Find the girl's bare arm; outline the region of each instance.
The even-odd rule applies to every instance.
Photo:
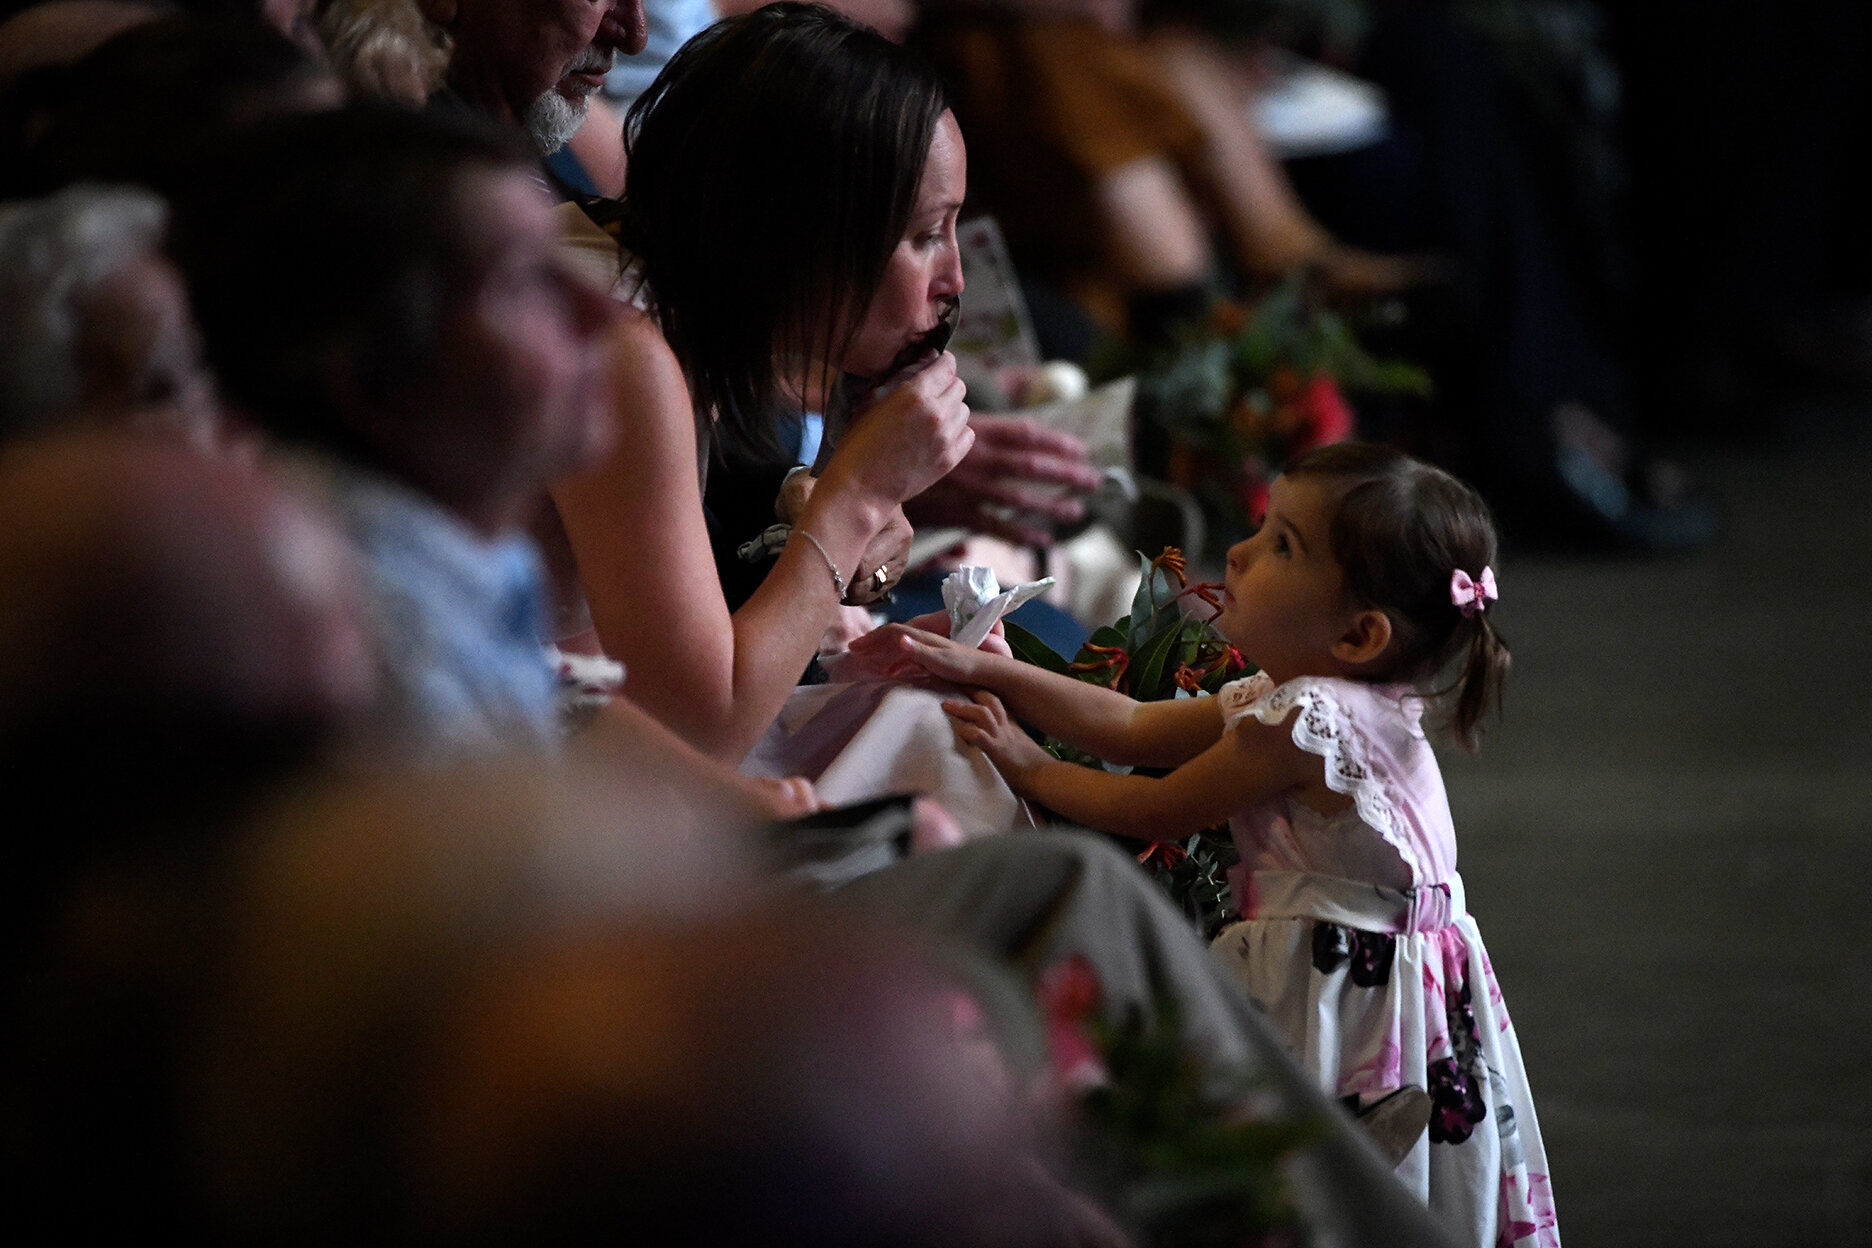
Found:
[[[937,635],[904,626],[890,626],[860,639],[854,650],[894,652],[914,666],[956,684],[990,690],[1003,699],[1016,718],[1091,754],[1114,763],[1164,767],[1182,764],[1214,743],[1222,731],[1221,716],[1213,698],[1198,698],[1148,703],[1005,656],[966,648]]]
[[[1166,777],[1119,775],[1054,760],[1029,739],[994,695],[980,692],[972,702],[947,705],[961,740],[984,750],[1016,792],[1085,827],[1148,840],[1171,839],[1217,825],[1244,808],[1279,793],[1320,781],[1321,761],[1294,746],[1287,727],[1246,719]]]

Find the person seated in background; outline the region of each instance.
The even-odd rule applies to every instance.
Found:
[[[10,327],[0,342],[0,441],[27,436],[57,425],[123,422],[209,450],[224,442],[226,434],[180,277],[161,249],[168,208],[156,196],[132,187],[75,186],[39,200],[0,205],[0,323]]]
[[[332,0],[318,16],[318,29],[333,62],[355,96],[397,100],[419,107],[440,87],[454,43],[447,30],[430,20],[416,0]]]
[[[541,650],[547,591],[524,525],[548,481],[591,462],[613,439],[603,347],[614,314],[610,301],[562,267],[549,203],[536,186],[528,151],[504,131],[384,106],[356,106],[262,125],[230,145],[178,206],[174,241],[224,393],[254,425],[285,445],[315,453],[309,471],[330,494],[364,560],[382,663],[390,745],[432,759],[524,749],[552,752],[559,741],[555,677]],[[672,782],[736,789],[771,814],[798,813],[812,805],[804,786],[743,780],[699,757],[620,703],[606,720],[634,749],[667,755]]]
[[[1161,49],[1141,39],[1134,0],[946,0],[928,4],[910,40],[939,66],[952,90],[957,116],[975,149],[977,176],[972,208],[994,213],[1002,226],[1025,284],[1040,300],[1039,325],[1047,354],[1084,358],[1092,337],[1073,314],[1042,316],[1050,300],[1067,297],[1109,330],[1151,338],[1204,311],[1223,265],[1250,281],[1265,281],[1296,269],[1316,269],[1330,289],[1352,296],[1400,290],[1428,276],[1423,264],[1341,246],[1306,210],[1211,65],[1181,47]]]

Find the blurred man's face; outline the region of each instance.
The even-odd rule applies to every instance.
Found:
[[[641,51],[646,36],[643,0],[460,0],[452,30],[457,44],[449,75],[451,84],[474,104],[508,120],[526,123],[543,152],[560,147],[583,118],[590,95],[599,89],[618,51],[628,55]]]
[[[567,270],[559,251],[557,223],[545,194],[524,170],[466,171],[452,190],[459,231],[457,258],[437,335],[439,354],[396,407],[409,419],[397,438],[412,475],[477,526],[496,532],[517,522],[550,481],[589,466],[611,447],[612,429],[605,332],[616,312],[612,300]]]

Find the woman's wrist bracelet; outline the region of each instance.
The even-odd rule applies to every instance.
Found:
[[[842,603],[846,594],[846,581],[838,566],[820,540],[812,532],[796,526],[793,531],[807,539],[820,554],[826,565],[839,599]]]

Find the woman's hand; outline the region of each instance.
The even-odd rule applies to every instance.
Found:
[[[914,531],[901,506],[893,509],[887,522],[867,547],[854,573],[845,598],[846,604],[861,605],[877,601],[890,591],[905,574]]]
[[[998,697],[984,690],[976,690],[968,702],[946,701],[942,707],[951,717],[957,737],[962,743],[982,750],[1018,794],[1023,792],[1026,773],[1056,761],[1011,717]]]
[[[1102,477],[1091,465],[1085,444],[1071,434],[1048,428],[1030,417],[977,415],[969,421],[977,439],[956,469],[908,504],[920,524],[953,525],[989,534],[1025,547],[1047,546],[1053,541],[1052,525],[1077,523],[1086,511],[1080,497],[1098,489]]]
[[[823,808],[824,804],[818,797],[810,781],[802,777],[742,777],[739,782],[758,817],[775,822],[807,816]]]
[[[854,488],[893,507],[923,492],[958,464],[974,443],[964,385],[956,372],[955,357],[946,351],[913,372],[905,372],[881,389],[858,413],[829,462],[814,493],[814,503],[823,503],[829,490]]]

